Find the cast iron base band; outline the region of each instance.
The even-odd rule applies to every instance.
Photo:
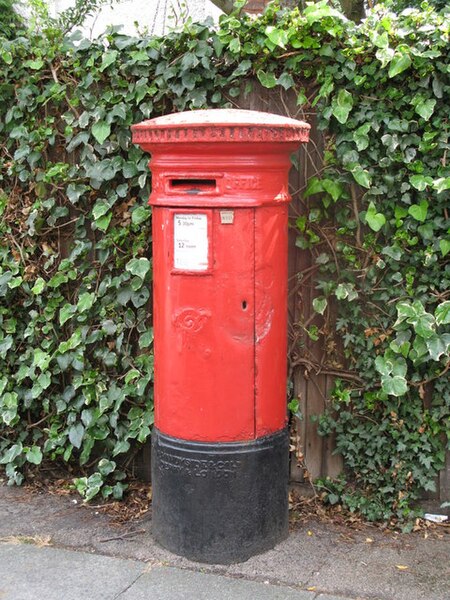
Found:
[[[217,443],[192,442],[167,436],[153,428],[152,438],[153,528],[154,539],[162,546],[175,553],[199,562],[227,564],[244,561],[254,555],[272,548],[288,536],[288,430],[284,429],[272,435],[247,442]]]

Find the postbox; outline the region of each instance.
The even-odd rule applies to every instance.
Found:
[[[168,549],[195,561],[224,564],[242,561],[273,546],[288,535],[288,439],[286,397],[287,345],[287,278],[288,178],[291,153],[308,140],[309,124],[296,120],[256,111],[215,109],[191,111],[155,118],[133,126],[133,142],[151,154],[152,190],[149,202],[152,206],[154,293],[155,426],[152,435],[153,533],[156,540]]]

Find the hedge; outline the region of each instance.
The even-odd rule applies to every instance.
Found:
[[[449,438],[450,392],[448,381],[450,334],[449,265],[450,246],[448,204],[450,192],[448,103],[450,62],[448,9],[437,12],[426,4],[397,14],[380,5],[360,24],[354,24],[324,0],[288,11],[275,2],[257,19],[236,12],[221,18],[220,25],[190,23],[164,37],[128,37],[113,28],[95,42],[62,31],[51,24],[9,40],[0,38],[0,233],[0,459],[9,482],[20,484],[28,472],[44,460],[63,461],[77,474],[76,487],[88,500],[97,494],[121,496],[126,487],[126,457],[149,437],[152,423],[151,239],[147,158],[130,142],[130,124],[174,111],[229,106],[255,78],[265,87],[295,92],[299,108],[317,110],[319,126],[326,136],[325,169],[310,180],[302,197],[311,199],[309,212],[296,220],[298,246],[311,252],[318,267],[316,309],[322,326],[305,328],[305,334],[322,341],[331,326],[343,347],[342,372],[319,424],[321,434],[334,433],[346,466],[344,480],[322,482],[329,502],[339,502],[371,519],[408,518],[421,491],[434,489],[437,472],[443,467]],[[335,366],[338,356],[331,348],[324,361]],[[337,306],[338,318],[334,322],[330,306]],[[313,86],[317,91],[311,98],[304,92]]]

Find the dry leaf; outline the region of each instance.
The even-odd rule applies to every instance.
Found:
[[[0,538],[0,542],[17,545],[22,544],[28,544],[35,545],[38,547],[44,547],[52,545],[51,536],[9,536],[7,537]]]

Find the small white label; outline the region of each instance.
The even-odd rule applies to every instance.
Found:
[[[183,213],[174,215],[174,269],[193,271],[206,271],[208,267],[208,215],[203,213],[193,214]]]
[[[223,210],[221,211],[220,212],[221,224],[233,224],[234,220],[234,211],[232,210]]]

